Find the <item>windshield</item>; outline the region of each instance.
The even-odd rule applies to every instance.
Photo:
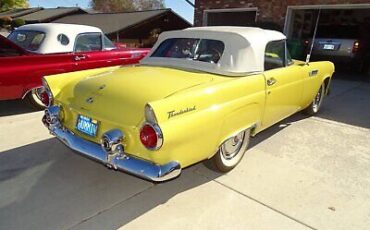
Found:
[[[212,63],[217,63],[220,59],[224,51],[225,46],[223,42],[216,40],[206,39],[184,38],[172,38],[166,40],[162,42],[156,50],[151,56],[152,57],[174,58],[192,60],[205,62]]]
[[[12,41],[21,47],[27,50],[31,51],[35,51],[39,49],[45,37],[45,33],[37,31],[28,31],[16,30],[11,33],[8,37],[8,39]]]

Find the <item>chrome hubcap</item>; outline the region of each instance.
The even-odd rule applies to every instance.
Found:
[[[234,158],[239,152],[242,146],[244,139],[244,132],[242,132],[240,133],[234,137],[227,140],[221,147],[221,152],[224,159],[229,160]]]

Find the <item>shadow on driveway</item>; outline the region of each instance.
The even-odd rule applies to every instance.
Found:
[[[361,127],[366,128],[370,128],[370,83],[350,81],[338,80],[334,79],[332,85],[331,90],[332,88],[331,94],[325,98],[321,110],[317,116],[321,118],[332,120],[338,122]]]
[[[155,184],[121,172],[109,170],[101,164],[85,158],[71,151],[54,138],[0,153],[0,229],[116,229],[128,223],[154,208],[165,203],[175,195],[209,182],[223,175],[208,169],[202,163],[192,166],[184,170],[179,178],[165,183]],[[296,121],[306,118],[303,114],[296,114],[263,132],[252,139],[250,148],[252,148]],[[201,168],[207,171],[206,175],[195,172]]]
[[[5,116],[21,114],[33,112],[38,111],[34,109],[27,105],[25,101],[21,100],[8,100],[6,101],[0,101],[0,117]]]
[[[98,216],[104,218],[104,213],[115,208],[121,208],[117,212],[94,224],[96,230],[96,224],[101,224],[103,229],[115,229],[129,222],[159,205],[164,203],[177,194],[205,183],[213,179],[200,176],[194,173],[196,166],[185,169],[180,177],[172,181],[161,184],[156,184],[119,172],[109,170],[102,165],[73,153],[54,138],[0,153],[0,229],[59,229],[80,228],[81,223],[88,224]],[[147,194],[140,197],[140,202],[128,203],[132,198],[143,193]],[[219,176],[215,173],[211,175]]]

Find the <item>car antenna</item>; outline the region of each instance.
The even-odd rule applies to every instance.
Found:
[[[307,66],[310,60],[313,49],[314,44],[316,37],[318,26],[319,20],[320,18],[321,8],[319,8],[318,15],[316,21],[316,23],[313,36],[312,41],[310,46],[310,50],[306,57],[305,65],[306,64]]]

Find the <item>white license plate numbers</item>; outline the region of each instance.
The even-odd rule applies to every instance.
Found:
[[[334,50],[335,46],[331,44],[324,44],[324,45],[323,49],[328,50]]]
[[[76,127],[77,130],[81,132],[90,136],[95,137],[97,133],[98,125],[98,121],[82,115],[78,115]]]

